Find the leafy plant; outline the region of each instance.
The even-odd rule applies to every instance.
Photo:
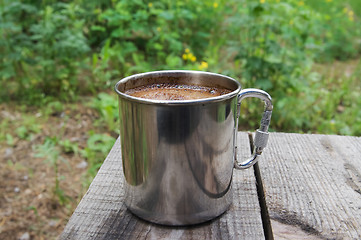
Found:
[[[28,131],[26,127],[25,126],[22,126],[18,127],[15,131],[19,138],[21,139],[25,139],[28,135]]]
[[[118,103],[115,94],[111,95],[106,93],[99,93],[97,97],[92,100],[91,104],[90,104],[92,108],[96,109],[99,113],[101,117],[97,122],[97,124],[103,126],[111,132],[117,132],[118,134]]]
[[[244,1],[244,5],[237,7],[238,13],[228,19],[230,26],[228,36],[233,32],[240,32],[239,37],[229,44],[227,51],[230,56],[235,55],[234,61],[238,65],[240,70],[234,71],[232,75],[240,79],[244,87],[257,87],[268,91],[274,99],[275,109],[272,119],[272,127],[289,131],[305,131],[316,130],[322,118],[317,112],[317,107],[329,118],[334,115],[336,107],[342,94],[331,94],[322,97],[327,103],[322,102],[320,89],[325,89],[326,93],[330,91],[327,82],[318,75],[312,71],[313,62],[325,58],[330,59],[337,58],[336,51],[327,48],[336,42],[342,47],[345,42],[336,38],[349,36],[341,32],[337,32],[336,29],[342,29],[346,30],[354,26],[354,22],[347,18],[346,14],[341,15],[330,9],[327,14],[316,11],[304,2],[288,0],[290,1]],[[260,109],[259,104],[247,101],[247,118],[243,113],[240,124],[254,126],[250,124],[258,121]],[[338,128],[333,128],[331,133],[340,133]],[[334,16],[334,22],[330,23],[330,15]],[[345,23],[336,25],[336,20]],[[349,85],[345,84],[346,89],[350,90]],[[351,45],[347,45],[351,49],[356,49]],[[326,2],[322,4],[333,5]],[[329,104],[335,102],[334,106]]]
[[[6,142],[9,146],[13,146],[14,144],[14,139],[12,135],[8,133],[6,135]]]
[[[275,107],[272,124],[274,129],[284,131],[339,133],[356,134],[348,120],[341,120],[345,111],[333,114],[345,97],[343,94],[329,94],[334,89],[328,81],[339,82],[339,79],[327,79],[314,73],[312,67],[315,61],[330,64],[336,60],[345,60],[359,57],[361,53],[359,19],[361,8],[357,0],[339,1],[262,0],[198,1],[194,0],[176,1],[161,0],[152,2],[140,0],[70,1],[45,1],[41,2],[3,0],[0,5],[0,82],[4,86],[0,90],[0,101],[16,100],[31,105],[47,106],[51,114],[61,112],[62,104],[66,101],[76,100],[78,95],[98,94],[92,105],[101,115],[96,125],[114,132],[117,127],[116,100],[98,93],[104,89],[109,90],[119,78],[136,73],[164,69],[190,69],[222,73],[238,79],[244,87],[256,87],[266,90],[273,96]],[[246,104],[247,121],[240,121],[244,128],[253,128],[258,119],[259,104],[247,100]],[[24,130],[31,130],[31,124],[18,129],[18,136],[29,139]],[[320,110],[327,119],[312,117]],[[321,93],[325,93],[328,100],[322,100]],[[344,86],[347,91],[354,92],[349,86]],[[359,116],[350,114],[356,122]],[[349,81],[343,77],[341,84]]]
[[[54,172],[54,182],[53,193],[54,197],[56,197],[61,205],[64,205],[69,199],[69,197],[65,195],[64,191],[62,190],[60,186],[59,165],[59,160],[65,162],[65,159],[61,157],[59,148],[57,147],[58,141],[59,140],[55,137],[46,137],[43,144],[34,146],[35,156],[36,157],[45,158],[45,162],[47,163],[53,168]]]
[[[361,30],[356,27],[358,21],[357,17],[361,13],[360,2],[351,0],[347,1],[313,1],[307,0],[306,3],[314,9],[322,13],[321,18],[317,25],[318,29],[318,37],[322,40],[323,44],[319,52],[316,53],[316,57],[317,61],[332,61],[333,59],[344,60],[356,57],[361,51],[359,39],[361,35]]]
[[[115,140],[114,138],[108,135],[104,134],[97,134],[93,132],[89,132],[90,136],[87,141],[87,146],[82,150],[81,151],[81,155],[85,158],[87,159],[89,165],[87,175],[85,182],[88,186],[96,174],[102,163],[105,158],[114,144]]]
[[[83,56],[89,49],[82,31],[83,21],[77,18],[80,10],[75,3],[54,3],[50,4],[24,3],[21,1],[4,1],[0,11],[0,18],[2,23],[0,27],[1,34],[0,43],[0,77],[1,84],[4,86],[0,92],[0,99],[8,99],[12,98],[29,100],[33,103],[42,103],[44,100],[44,96],[55,96],[65,100],[73,99],[80,84],[77,78],[82,62],[79,57]],[[4,89],[11,89],[10,91]]]
[[[71,140],[66,139],[61,141],[60,140],[59,144],[61,147],[62,152],[63,152],[67,154],[74,153],[74,154],[78,154],[79,151],[78,144],[70,141]]]
[[[181,68],[188,62],[181,58],[185,48],[193,50],[195,54],[192,62],[195,62],[197,58],[202,59],[209,44],[211,33],[220,25],[222,16],[217,9],[223,1],[216,5],[210,1],[200,1],[191,0],[171,2],[163,0],[154,2],[150,2],[122,0],[113,2],[111,7],[104,10],[97,11],[97,23],[91,27],[91,36],[95,36],[94,32],[99,33],[103,36],[108,36],[103,42],[104,44],[100,54],[93,56],[93,68],[96,73],[102,72],[107,82],[109,82],[111,70],[116,70],[113,74],[117,77],[134,73],[167,68]]]

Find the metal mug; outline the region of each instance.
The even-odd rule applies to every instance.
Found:
[[[232,197],[231,181],[234,167],[238,169],[248,168],[257,162],[268,140],[268,129],[273,107],[270,95],[262,90],[254,89],[247,89],[241,90],[241,85],[235,80],[229,77],[209,72],[173,70],[175,71],[160,71],[138,74],[124,78],[117,83],[115,87],[119,100],[120,134],[124,179],[125,203],[128,209],[136,215],[151,222],[167,225],[187,225],[201,223],[217,217],[228,209],[231,203]],[[157,83],[173,83],[214,87],[222,87],[232,90],[230,93],[215,97],[191,100],[154,100],[134,97],[124,93],[127,89]],[[266,103],[260,127],[256,132],[254,143],[255,149],[251,157],[242,162],[236,159],[236,139],[241,100],[248,97],[256,97],[261,99]]]

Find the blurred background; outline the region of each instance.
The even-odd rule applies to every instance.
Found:
[[[70,0],[66,1],[2,0],[0,4],[0,231],[0,239],[54,239],[60,234],[80,199],[84,194],[119,133],[117,99],[112,87],[118,80],[132,74],[149,71],[171,69],[187,69],[213,72],[228,75],[238,80],[244,88],[253,87],[268,91],[274,99],[274,110],[270,131],[348,135],[361,136],[361,87],[360,76],[361,30],[360,26],[361,6],[359,0],[226,0],[209,1],[189,0],[179,1],[165,0],[153,1],[131,0]],[[243,101],[239,130],[254,130],[258,125],[263,103],[251,100]]]

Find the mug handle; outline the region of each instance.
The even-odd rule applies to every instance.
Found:
[[[272,99],[270,95],[266,92],[258,89],[249,88],[240,91],[238,95],[237,117],[235,131],[235,138],[237,139],[238,124],[238,120],[240,112],[241,101],[246,98],[251,97],[256,97],[264,101],[265,106],[260,126],[260,128],[256,130],[254,141],[254,149],[251,157],[246,160],[242,162],[237,159],[236,156],[237,155],[235,152],[235,160],[234,167],[237,169],[246,169],[254,165],[259,160],[263,150],[266,146],[268,141],[269,134],[268,129],[270,122],[273,108]],[[237,142],[235,145],[237,146]]]

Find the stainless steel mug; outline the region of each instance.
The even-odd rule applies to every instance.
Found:
[[[271,97],[266,92],[256,89],[247,89],[241,90],[240,84],[235,80],[226,76],[207,72],[175,70],[177,71],[162,71],[143,73],[127,77],[119,81],[115,87],[119,100],[120,131],[121,149],[123,165],[125,197],[125,203],[129,210],[143,219],[160,224],[171,225],[186,225],[200,223],[215,218],[227,210],[231,203],[232,196],[231,185],[233,168],[241,169],[250,167],[258,160],[268,140],[268,128],[273,108]],[[232,90],[230,93],[210,98],[191,100],[154,100],[134,97],[124,93],[127,89],[157,83],[174,83],[226,88]],[[261,99],[266,103],[260,127],[256,132],[254,145],[255,149],[253,155],[243,162],[235,160],[236,152],[236,137],[241,100],[248,97],[256,97]]]

